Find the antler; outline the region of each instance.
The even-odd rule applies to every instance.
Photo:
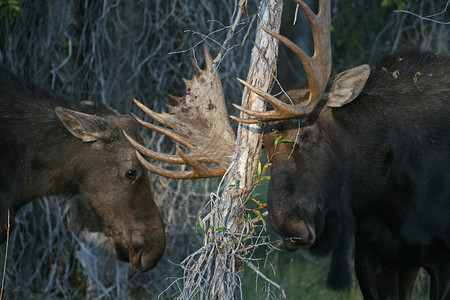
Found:
[[[261,112],[249,110],[238,105],[232,104],[239,110],[257,119],[245,119],[232,116],[233,119],[243,123],[258,123],[271,120],[280,120],[296,118],[307,116],[314,110],[323,95],[329,79],[331,71],[330,25],[330,0],[319,0],[319,9],[317,15],[301,0],[294,0],[304,11],[311,25],[312,32],[314,43],[314,53],[312,57],[308,56],[303,50],[287,38],[276,33],[263,28],[266,32],[284,44],[300,58],[304,67],[307,77],[310,91],[308,100],[300,104],[293,105],[284,103],[271,95],[252,86],[247,82],[237,79],[248,88],[274,106],[274,110]]]
[[[171,128],[166,128],[145,122],[140,118],[133,114],[137,121],[144,126],[167,136],[189,149],[189,153],[185,154],[177,145],[178,155],[172,155],[156,152],[148,149],[141,145],[125,133],[126,138],[137,151],[137,155],[143,166],[152,172],[165,177],[177,179],[189,179],[222,176],[228,168],[234,149],[236,137],[229,123],[220,79],[216,70],[210,70],[212,60],[205,43],[204,51],[206,66],[205,70],[200,69],[194,60],[190,59],[194,72],[194,76],[192,80],[183,79],[186,86],[186,94],[182,97],[169,96],[174,100],[178,102],[177,106],[168,106],[172,113],[158,113],[154,112],[136,100],[134,101],[145,113],[158,122]],[[178,164],[187,164],[193,168],[188,171],[171,171],[156,166],[147,161],[142,155],[163,162]],[[219,166],[208,168],[202,163],[215,163]]]

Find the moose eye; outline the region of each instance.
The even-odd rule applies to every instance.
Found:
[[[300,134],[300,145],[302,149],[307,151],[312,150],[316,142],[316,140],[314,134],[310,131],[312,130],[307,130]]]
[[[305,143],[308,142],[308,141],[310,137],[308,132],[305,132],[300,135],[300,140]]]
[[[134,170],[128,170],[125,175],[126,175],[127,178],[131,180],[135,180],[137,175],[137,172]]]

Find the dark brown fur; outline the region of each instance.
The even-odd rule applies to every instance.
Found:
[[[281,143],[274,158],[268,196],[270,220],[276,231],[286,239],[285,246],[292,251],[304,246],[310,246],[312,252],[322,255],[332,253],[332,260],[328,277],[329,286],[340,291],[349,288],[351,280],[347,259],[353,238],[355,238],[355,265],[357,277],[365,299],[409,299],[419,267],[425,268],[431,276],[431,299],[450,299],[450,60],[447,56],[416,52],[409,52],[385,58],[374,66],[362,93],[350,103],[340,108],[332,108],[325,105],[326,99],[321,102],[313,115],[299,125],[299,120],[284,121],[268,128],[263,140],[270,156],[273,152],[273,144],[279,133],[270,132],[274,128],[292,140],[298,139],[291,156],[293,143]],[[294,97],[300,92],[290,92],[296,103],[304,100]]]
[[[77,228],[97,232],[103,232],[115,241],[115,253],[118,259],[130,261],[132,267],[141,271],[146,271],[154,267],[163,254],[165,246],[164,225],[159,211],[152,198],[147,173],[140,164],[133,149],[123,135],[123,130],[136,139],[140,138],[136,122],[130,117],[119,114],[105,105],[98,103],[76,101],[58,96],[33,84],[26,83],[0,65],[0,242],[5,242],[8,210],[13,217],[19,208],[37,198],[50,195],[58,195],[71,198],[77,213]],[[73,125],[78,126],[77,117],[87,137],[83,139],[67,129]],[[62,122],[67,117],[66,125]]]

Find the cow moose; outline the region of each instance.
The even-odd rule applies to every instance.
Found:
[[[52,195],[62,196],[70,198],[76,215],[77,229],[103,233],[112,238],[114,245],[114,253],[117,259],[130,262],[131,268],[143,272],[152,269],[162,257],[165,247],[165,235],[162,217],[152,197],[147,172],[136,157],[134,149],[125,138],[123,131],[140,141],[138,125],[131,116],[121,115],[109,107],[100,103],[75,101],[54,94],[34,84],[25,82],[4,67],[0,65],[0,243],[5,242],[9,228],[9,219],[12,227],[14,214],[23,206],[37,198]]]
[[[355,271],[364,299],[409,299],[420,267],[424,268],[430,275],[430,299],[450,299],[450,60],[448,56],[416,51],[403,52],[383,58],[372,67],[364,65],[347,70],[331,78],[330,17],[330,0],[321,0],[316,14],[300,0],[295,0],[305,13],[311,25],[314,43],[314,54],[310,56],[288,39],[274,32],[266,31],[293,51],[301,60],[307,75],[308,87],[290,91],[278,99],[241,80],[244,85],[272,105],[274,110],[259,112],[234,105],[252,118],[231,117],[242,123],[266,123],[263,140],[268,157],[273,156],[271,176],[268,191],[269,218],[273,227],[282,237],[287,250],[294,251],[302,247],[309,247],[313,253],[320,255],[332,254],[327,284],[335,290],[347,290],[350,286],[349,250],[355,241]],[[208,155],[198,156],[197,142],[189,143],[190,137],[183,133],[183,127],[199,118],[186,116],[184,126],[171,121],[195,106],[211,106],[211,99],[223,100],[223,93],[204,84],[214,94],[189,96],[192,87],[188,84],[186,97],[177,98],[178,106],[171,107],[172,114],[158,114],[141,105],[142,109],[155,120],[174,129],[163,128],[137,119],[143,125],[167,135],[189,148],[193,152],[186,154],[179,150],[179,157],[153,152],[129,139],[138,152],[152,159],[190,165],[192,170],[181,173],[159,169],[138,154],[145,167],[163,176],[177,178],[200,178],[213,173],[203,165]],[[216,165],[225,166],[233,150],[224,151],[223,144],[231,140],[216,139],[204,143],[204,152],[212,153],[218,147]],[[215,122],[229,127],[227,118],[215,118]],[[275,140],[281,135],[287,139],[275,149]],[[197,68],[193,81],[207,71]],[[219,78],[209,76],[210,86],[213,82]],[[210,128],[203,125],[205,135]]]

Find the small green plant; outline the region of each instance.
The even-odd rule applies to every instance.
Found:
[[[293,143],[293,141],[288,138],[284,136],[278,131],[274,129],[273,132],[278,134],[278,135],[274,142],[274,147],[275,149],[271,156],[267,157],[267,161],[263,166],[260,160],[258,164],[257,173],[254,175],[255,179],[253,184],[250,188],[247,199],[245,203],[247,206],[246,210],[254,213],[257,216],[250,221],[255,227],[262,226],[265,231],[266,228],[266,222],[264,218],[268,215],[267,206],[267,199],[258,200],[257,197],[260,196],[260,193],[255,193],[256,188],[265,182],[270,181],[271,177],[267,172],[272,164],[272,161],[275,155],[282,153],[278,151],[279,146],[283,143]],[[257,225],[260,221],[263,225]],[[249,205],[250,202],[253,205]]]
[[[386,7],[394,5],[398,6],[397,7],[397,9],[402,10],[406,8],[406,5],[404,1],[400,0],[382,0],[380,6],[382,7]]]

